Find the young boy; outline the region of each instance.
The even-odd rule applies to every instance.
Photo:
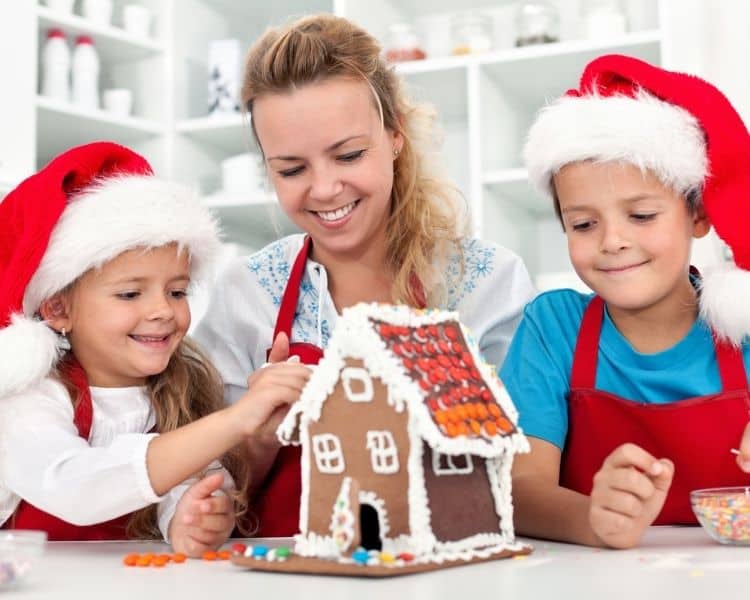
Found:
[[[746,196],[750,181],[750,138],[743,122],[720,91],[697,77],[666,71],[633,58],[613,55],[596,59],[585,68],[579,88],[542,110],[529,133],[525,154],[531,182],[552,198],[566,235],[572,266],[595,295],[559,290],[543,294],[528,305],[500,374],[519,410],[522,428],[530,438],[532,453],[516,458],[513,473],[516,528],[519,534],[619,548],[633,547],[650,524],[696,523],[688,501],[691,489],[730,485],[750,485],[750,428],[746,429],[750,404],[745,364],[750,364],[750,310],[745,309],[750,285],[750,241],[743,224],[749,223]],[[735,265],[701,277],[688,266],[692,238],[706,235],[712,225],[733,250]]]

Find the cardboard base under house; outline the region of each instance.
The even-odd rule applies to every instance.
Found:
[[[232,561],[235,565],[257,571],[300,574],[346,576],[374,578],[390,577],[427,572],[435,570],[486,562],[530,554],[532,550],[531,546],[526,546],[519,550],[503,550],[484,558],[478,557],[467,560],[454,560],[450,561],[406,564],[401,566],[365,565],[353,563],[342,563],[333,560],[293,555],[283,561],[271,561],[238,555],[232,556]]]

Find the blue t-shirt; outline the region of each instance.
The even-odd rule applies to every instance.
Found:
[[[573,354],[583,313],[593,295],[565,289],[545,292],[528,304],[499,374],[519,412],[519,423],[525,434],[549,441],[563,450],[568,428],[568,397]],[[691,397],[714,394],[722,389],[710,328],[699,318],[685,337],[671,348],[654,354],[644,354],[636,351],[618,330],[605,310],[600,339],[595,388],[632,400],[651,403],[666,403]],[[750,345],[743,343],[745,365],[750,364]]]

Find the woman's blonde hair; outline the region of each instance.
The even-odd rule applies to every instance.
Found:
[[[161,373],[149,377],[146,385],[155,416],[155,429],[160,433],[165,433],[186,425],[223,407],[223,387],[220,375],[205,356],[191,340],[183,339],[170,359],[167,368]],[[221,462],[234,478],[237,490],[233,495],[238,523],[247,511],[247,491],[249,480],[248,462],[243,457],[240,447],[236,447],[220,458]],[[157,505],[153,504],[135,512],[129,520],[126,529],[127,537],[133,539],[153,539],[161,537],[157,521]],[[56,374],[68,390],[75,406],[78,401],[79,392],[75,385],[66,375],[65,362],[75,360],[70,350],[62,359]]]
[[[384,127],[403,136],[404,144],[394,164],[394,181],[391,196],[391,211],[387,227],[387,259],[394,276],[392,294],[395,301],[417,306],[424,303],[441,305],[444,293],[444,269],[432,259],[448,256],[451,250],[460,256],[464,222],[460,195],[454,186],[436,177],[430,164],[428,145],[433,142],[434,111],[429,106],[412,103],[403,92],[402,83],[381,55],[380,45],[369,33],[345,19],[329,15],[317,15],[299,19],[286,26],[268,30],[251,48],[246,59],[241,94],[243,108],[252,113],[254,100],[263,94],[285,93],[299,86],[337,77],[365,81],[371,89]],[[258,142],[257,133],[253,124],[253,134]]]

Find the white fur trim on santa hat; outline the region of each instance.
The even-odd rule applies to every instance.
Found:
[[[0,397],[21,391],[27,386],[43,379],[54,366],[61,352],[60,337],[45,322],[14,314],[8,327],[0,328]]]
[[[706,270],[703,274],[701,285],[700,304],[700,315],[710,325],[720,338],[726,339],[736,346],[740,345],[745,337],[750,334],[750,312],[748,308],[748,298],[750,298],[750,272],[739,268],[733,263],[727,263]]]
[[[207,208],[202,206],[196,194],[184,186],[164,181],[152,176],[120,176],[106,179],[87,188],[81,195],[71,198],[53,231],[44,257],[26,289],[23,302],[24,314],[30,318],[36,313],[42,301],[64,288],[92,268],[99,267],[123,252],[137,248],[154,248],[176,242],[190,253],[192,280],[199,283],[210,280],[211,267],[220,248],[217,223]]]
[[[660,181],[672,189],[683,194],[693,189],[700,189],[709,170],[703,133],[698,121],[687,111],[640,90],[635,97],[622,95],[606,96],[564,96],[541,110],[529,132],[523,153],[530,180],[536,189],[546,196],[552,197],[552,177],[566,164],[584,160],[593,160],[607,162],[625,162],[654,173]]]

